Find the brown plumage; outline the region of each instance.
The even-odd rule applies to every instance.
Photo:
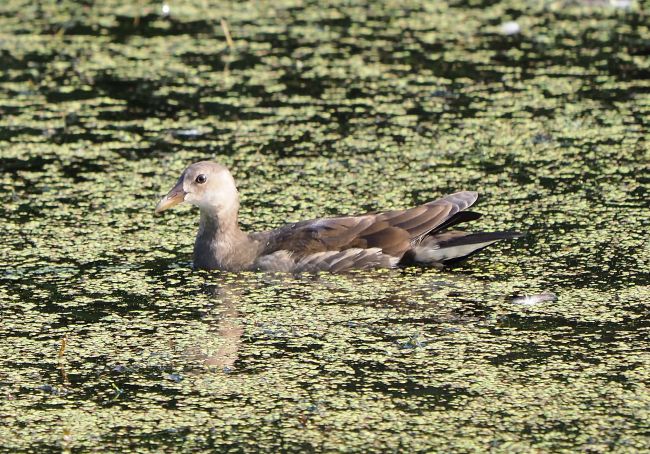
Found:
[[[352,216],[316,219],[289,224],[270,231],[247,234],[240,230],[237,221],[239,198],[233,178],[226,168],[213,162],[203,161],[191,165],[183,172],[176,185],[156,207],[157,213],[179,203],[186,202],[199,206],[201,218],[194,249],[194,264],[196,268],[229,270],[233,271],[254,269],[291,272],[314,271],[338,272],[353,269],[364,269],[412,264],[443,265],[459,262],[496,241],[521,236],[516,232],[471,233],[445,230],[459,223],[478,219],[480,214],[465,210],[476,201],[478,193],[469,191],[458,192],[413,208]]]

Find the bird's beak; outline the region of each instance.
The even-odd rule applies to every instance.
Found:
[[[181,178],[173,188],[169,191],[167,195],[160,200],[155,209],[155,213],[157,214],[183,202],[185,197],[187,193],[183,190],[183,178]]]

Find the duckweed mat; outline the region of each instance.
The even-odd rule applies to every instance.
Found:
[[[641,2],[629,1],[282,1],[272,2],[4,0],[0,5],[0,446],[3,452],[343,451],[348,452],[640,452],[650,450],[649,333],[650,264],[649,205],[650,19]],[[303,218],[405,207],[465,188],[482,193],[476,209],[486,214],[472,228],[526,230],[526,238],[494,246],[454,270],[417,269],[299,276],[191,271],[191,251],[198,218],[195,209],[182,208],[154,218],[153,207],[188,163],[203,159],[215,159],[233,169],[242,197],[241,223],[247,230],[264,229]],[[538,298],[547,291],[558,298]]]

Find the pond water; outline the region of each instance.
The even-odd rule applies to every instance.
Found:
[[[636,452],[650,449],[649,332],[650,265],[649,216],[650,21],[638,2],[578,1],[325,2],[294,0],[243,3],[203,1],[52,1],[6,0],[0,6],[0,450],[42,452],[104,450],[361,451],[518,452],[571,450]],[[154,218],[153,207],[189,162],[215,159],[231,168],[242,193],[241,222],[246,229],[267,229],[291,220],[410,206],[461,189],[480,191],[478,229],[514,229],[529,232],[525,238],[496,246],[452,270],[416,269],[310,276],[192,272],[191,250],[198,219],[195,209],[184,207]],[[512,299],[545,292],[557,295],[556,300]]]

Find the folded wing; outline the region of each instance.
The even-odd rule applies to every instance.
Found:
[[[256,234],[256,238],[262,243],[261,256],[273,254],[279,251],[286,251],[297,262],[315,254],[320,254],[321,258],[333,256],[321,253],[354,249],[379,249],[383,254],[399,259],[416,244],[420,243],[424,237],[458,223],[478,218],[479,214],[464,211],[476,201],[478,193],[467,191],[449,195],[440,199],[409,209],[342,217],[316,219],[287,225],[275,230]]]

